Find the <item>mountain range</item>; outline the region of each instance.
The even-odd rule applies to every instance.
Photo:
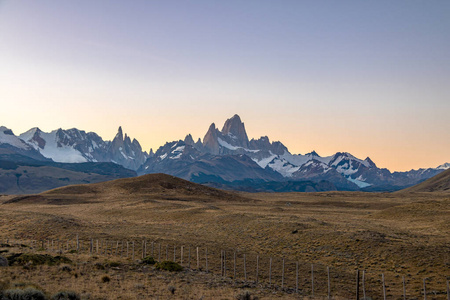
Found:
[[[152,149],[148,153],[144,151],[137,140],[123,134],[121,126],[112,141],[105,141],[98,134],[73,128],[67,130],[59,129],[46,133],[37,128],[33,128],[17,136],[8,128],[0,126],[0,148],[5,151],[2,159],[14,162],[14,155],[19,155],[23,164],[24,156],[34,162],[70,164],[103,162],[115,164],[137,172],[116,174],[114,176],[131,176],[135,174],[165,173],[198,183],[224,188],[252,191],[259,191],[263,190],[278,191],[362,190],[367,191],[393,191],[417,184],[449,168],[450,164],[446,163],[434,168],[414,170],[403,172],[391,172],[387,169],[378,167],[370,158],[360,159],[347,152],[338,152],[330,156],[322,157],[314,151],[306,154],[293,154],[279,141],[271,142],[267,135],[256,139],[249,139],[244,124],[237,114],[225,121],[221,130],[212,122],[203,139],[195,141],[189,133],[183,140],[168,142],[153,153]]]

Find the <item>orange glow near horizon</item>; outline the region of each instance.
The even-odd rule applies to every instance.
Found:
[[[245,124],[250,139],[266,135],[273,141],[278,139],[294,154],[304,154],[314,150],[323,157],[339,152],[348,152],[361,159],[369,156],[378,166],[394,171],[433,167],[450,161],[450,81],[449,1],[384,3],[360,1],[337,2],[329,1],[287,1],[282,5],[272,1],[195,1],[191,3],[166,1],[138,1],[131,6],[123,1],[108,1],[107,9],[102,1],[2,1],[0,8],[0,125],[11,128],[16,135],[38,126],[44,131],[73,128],[96,132],[105,140],[113,139],[119,126],[132,138],[136,138],[145,151],[155,150],[166,142],[182,139],[190,132],[195,140],[202,138],[213,121],[220,130],[226,119],[238,113]]]

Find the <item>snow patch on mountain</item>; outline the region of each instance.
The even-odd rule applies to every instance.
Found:
[[[450,163],[445,163],[441,165],[440,165],[435,169],[439,170],[446,170],[450,168]]]
[[[22,149],[30,149],[30,147],[23,141],[19,138],[13,134],[12,130],[9,129],[1,125],[0,130],[0,143],[9,144],[15,147]]]
[[[370,186],[372,185],[370,184],[365,182],[357,179],[353,179],[350,177],[346,177],[348,181],[349,181],[357,185],[358,187],[363,188]]]
[[[79,163],[88,161],[79,151],[75,149],[71,146],[62,145],[57,142],[57,129],[49,133],[41,132],[41,136],[44,141],[45,139],[45,146],[43,149],[37,148],[44,157],[52,159],[56,162],[71,163]]]
[[[268,166],[272,169],[280,173],[282,176],[287,177],[292,177],[292,174],[300,169],[301,168],[290,163],[290,162],[283,158],[275,158],[266,166]]]

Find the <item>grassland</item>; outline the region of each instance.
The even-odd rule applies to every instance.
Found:
[[[149,274],[136,272],[141,279],[123,280],[114,293],[125,299],[135,299],[128,292],[134,290],[134,282],[146,282],[146,289],[141,296],[177,297],[166,292],[168,283],[176,285],[178,291],[184,290],[180,298],[195,299],[201,298],[231,299],[248,288],[261,299],[278,297],[295,298],[311,296],[311,263],[315,264],[315,296],[325,297],[327,293],[326,280],[326,266],[330,267],[332,280],[332,295],[338,298],[353,298],[355,293],[355,271],[366,270],[366,291],[371,298],[378,299],[382,296],[381,273],[386,275],[388,298],[402,298],[402,275],[406,278],[408,298],[421,298],[422,280],[426,278],[430,298],[445,299],[446,280],[450,279],[450,195],[434,193],[368,193],[350,192],[251,194],[229,194],[164,176],[133,180],[122,180],[101,184],[63,188],[34,196],[15,198],[8,196],[0,197],[0,239],[29,240],[53,239],[73,242],[77,233],[82,240],[135,241],[139,246],[143,239],[179,250],[181,246],[207,248],[210,256],[210,270],[220,274],[220,250],[226,250],[229,256],[238,249],[238,278],[243,279],[242,253],[247,254],[248,282],[255,281],[256,254],[260,256],[259,285],[240,282],[233,284],[231,270],[225,278],[196,271],[173,275],[152,270]],[[54,270],[52,277],[45,277],[45,272],[37,272],[40,282],[60,282],[53,277],[62,276],[61,282],[72,282],[71,289],[90,293],[99,298],[111,299],[98,279],[99,273],[90,270],[94,264],[92,256],[79,255],[74,260],[85,265],[86,283],[73,279],[67,279]],[[286,259],[286,287],[295,287],[295,262],[299,261],[300,295],[281,292],[281,257]],[[27,276],[33,279],[32,271],[22,273],[20,268],[13,272],[9,266],[9,278]],[[269,257],[273,257],[273,281],[271,287],[267,284]],[[138,269],[129,258],[112,257],[123,260],[124,269]],[[113,258],[100,256],[100,260]],[[120,293],[122,285],[128,286]]]

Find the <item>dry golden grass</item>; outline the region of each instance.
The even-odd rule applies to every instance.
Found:
[[[82,240],[96,239],[114,241],[136,240],[138,250],[143,239],[166,245],[186,246],[207,248],[210,255],[210,268],[220,273],[219,258],[221,249],[226,249],[230,259],[234,249],[238,249],[238,277],[243,278],[242,253],[247,253],[250,281],[254,280],[256,254],[260,255],[260,280],[266,283],[269,257],[274,257],[274,278],[276,285],[280,285],[281,257],[286,259],[286,287],[295,287],[295,262],[300,261],[300,287],[302,296],[311,295],[310,264],[315,263],[316,272],[315,295],[326,296],[326,265],[331,268],[333,295],[341,297],[355,297],[355,270],[366,270],[368,297],[381,298],[381,273],[385,274],[388,284],[388,296],[401,298],[401,277],[406,276],[409,297],[420,297],[423,278],[427,278],[428,289],[435,299],[445,299],[446,280],[450,279],[450,195],[432,194],[332,192],[325,193],[231,194],[202,187],[158,174],[159,178],[141,178],[135,182],[130,179],[86,186],[63,188],[42,194],[38,197],[21,199],[0,206],[0,238],[27,240],[54,239],[73,239],[77,233]],[[204,293],[222,293],[224,299],[230,299],[241,289],[226,285],[216,289],[204,284],[204,277],[188,282],[180,281],[179,289],[188,289],[185,295],[195,293],[189,287],[194,286]],[[260,298],[272,298],[272,293],[261,292]],[[98,289],[94,280],[88,291]],[[6,202],[13,197],[2,197],[0,201]],[[279,294],[289,298],[293,295]]]

